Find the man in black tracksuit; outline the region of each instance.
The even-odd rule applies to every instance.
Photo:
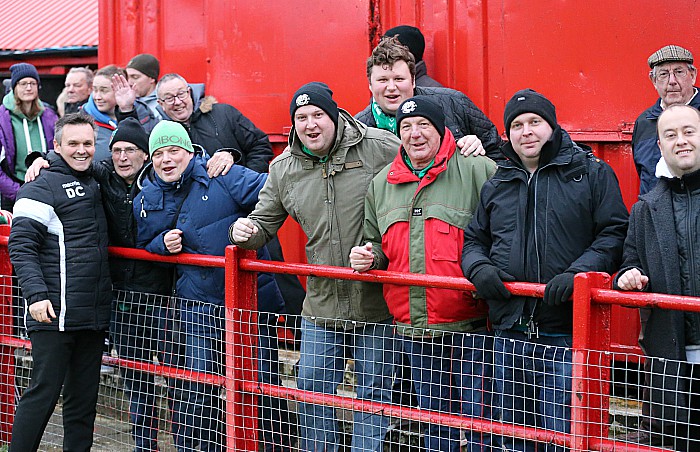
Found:
[[[70,114],[57,121],[54,145],[55,153],[49,156],[50,167],[33,183],[25,184],[18,193],[9,243],[10,257],[18,278],[27,307],[26,323],[31,343],[34,366],[30,385],[21,397],[15,416],[10,451],[37,451],[44,431],[63,387],[64,450],[89,451],[92,445],[102,352],[110,318],[111,292],[107,245],[108,241],[107,226],[98,185],[92,176],[90,166],[95,150],[96,127],[92,119],[80,114]]]

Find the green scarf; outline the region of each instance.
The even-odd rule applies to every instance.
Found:
[[[421,180],[433,166],[435,162],[435,159],[432,160],[427,167],[419,170],[415,170],[406,152],[402,150],[403,159],[407,166],[413,173],[415,175]]]
[[[372,99],[371,104],[371,108],[376,124],[379,129],[387,130],[398,136],[396,120],[396,117],[394,116],[387,115],[375,101],[376,100]]]
[[[320,157],[311,151],[302,144],[301,143],[301,148],[303,152],[313,158],[318,159],[320,163],[325,163],[328,159],[328,155],[327,155]]]

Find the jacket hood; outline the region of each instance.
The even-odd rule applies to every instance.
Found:
[[[22,119],[29,119],[22,111],[16,108],[14,92],[10,91],[3,97],[3,106],[9,111],[16,116]],[[40,115],[44,112],[45,107],[42,102],[39,102],[40,106]]]
[[[354,119],[350,113],[343,109],[339,109],[339,115],[335,141],[328,155],[335,154],[341,148],[347,149],[355,145],[363,139],[367,130],[367,126]],[[298,155],[307,155],[301,150],[302,143],[296,132],[293,124],[288,140],[288,146],[292,153]]]

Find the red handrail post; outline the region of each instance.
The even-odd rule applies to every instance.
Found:
[[[610,288],[610,276],[604,273],[580,273],[575,276],[574,283],[573,306],[574,325],[573,330],[573,350],[571,426],[572,442],[571,451],[591,451],[589,444],[591,440],[607,438],[608,428],[611,355],[609,354],[610,338],[611,306],[607,304],[598,304],[593,302],[592,297],[593,288]]]
[[[9,443],[11,439],[11,428],[14,420],[15,404],[15,383],[14,348],[10,345],[1,345],[0,350],[0,442]],[[13,290],[12,267],[7,246],[0,246],[0,337],[12,337],[14,325],[13,318]],[[0,228],[0,236],[6,244],[10,233],[10,227],[3,224]]]
[[[257,361],[253,352],[257,344],[257,273],[240,270],[240,259],[254,259],[256,255],[255,251],[244,250],[230,245],[225,252],[225,272],[226,278],[225,291],[225,329],[226,415],[227,451],[244,451],[257,452],[257,396],[243,390],[243,382],[257,381]]]

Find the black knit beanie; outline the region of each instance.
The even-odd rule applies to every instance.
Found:
[[[122,141],[134,144],[137,147],[148,154],[149,144],[149,137],[137,119],[129,117],[118,123],[116,130],[112,134],[109,144],[109,148],[111,152],[114,143]]]
[[[429,96],[419,95],[408,99],[401,103],[397,110],[396,117],[397,128],[400,132],[401,121],[406,118],[413,117],[423,117],[429,120],[437,130],[441,137],[444,137],[445,129],[445,116],[443,110],[440,105],[431,100]]]
[[[506,134],[510,139],[510,126],[514,119],[520,115],[526,113],[534,113],[542,117],[553,129],[557,129],[557,121],[555,107],[548,99],[541,94],[533,90],[528,88],[515,93],[505,106],[504,115],[504,122]]]
[[[399,25],[386,31],[384,35],[386,37],[397,37],[400,43],[408,47],[415,59],[416,63],[422,60],[425,48],[425,40],[423,35],[419,29],[415,27],[407,25]]]
[[[132,68],[157,81],[159,77],[160,68],[159,61],[156,57],[150,54],[145,53],[134,56],[127,64],[126,68]]]
[[[11,79],[11,84],[13,91],[16,86],[18,82],[24,78],[28,77],[33,78],[40,84],[40,78],[36,68],[32,64],[24,63],[16,63],[10,67]]]
[[[318,107],[327,113],[337,127],[338,122],[339,110],[337,104],[332,98],[333,93],[325,83],[321,82],[311,82],[304,85],[297,90],[292,97],[290,105],[290,115],[293,124],[294,122],[294,115],[296,110],[300,107],[308,105],[313,105]]]

